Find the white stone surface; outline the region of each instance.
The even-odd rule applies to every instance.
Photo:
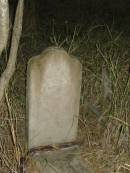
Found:
[[[47,49],[37,56],[32,58],[29,62],[28,66],[27,89],[27,103],[28,125],[28,143],[30,148],[52,144],[58,143],[69,142],[75,140],[77,135],[79,107],[80,97],[81,80],[82,72],[82,67],[80,63],[77,59],[70,57],[67,52],[62,49],[53,47]]]

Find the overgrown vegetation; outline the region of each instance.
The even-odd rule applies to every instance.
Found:
[[[130,62],[129,55],[129,40],[125,37],[124,33],[117,32],[112,28],[106,25],[77,25],[68,22],[60,23],[54,20],[53,20],[43,22],[42,27],[38,28],[35,32],[28,32],[27,28],[24,30],[20,45],[16,72],[11,82],[8,90],[5,94],[5,102],[3,102],[0,113],[0,131],[2,132],[0,136],[0,172],[13,172],[17,173],[20,165],[20,157],[24,154],[26,146],[25,145],[25,112],[26,68],[28,59],[32,56],[41,52],[45,47],[54,45],[66,49],[69,53],[78,57],[83,66],[83,74],[80,113],[79,124],[79,133],[80,139],[84,141],[83,146],[83,151],[82,155],[94,168],[96,172],[117,172],[117,173],[130,171],[129,151],[130,131],[130,97],[128,94],[130,88],[130,84],[128,72],[128,67]],[[4,64],[4,60],[3,62],[1,69]]]

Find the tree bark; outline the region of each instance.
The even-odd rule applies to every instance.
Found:
[[[3,99],[5,89],[8,87],[9,82],[15,71],[15,66],[17,57],[17,53],[20,39],[22,30],[22,24],[23,14],[24,4],[24,0],[19,0],[18,3],[17,7],[16,12],[14,23],[12,36],[10,52],[8,62],[5,70],[2,74],[0,78],[0,104],[2,100],[2,97]]]
[[[9,26],[9,11],[8,0],[0,0],[0,56],[3,50],[6,46],[8,38]]]

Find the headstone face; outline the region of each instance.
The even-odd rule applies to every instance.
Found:
[[[75,140],[77,135],[78,117],[79,111],[80,91],[81,85],[82,67],[80,63],[77,59],[71,57],[62,49],[53,47],[47,49],[37,56],[32,58],[29,62],[28,66],[27,89],[27,103],[28,125],[28,144],[30,149],[36,147],[58,143],[69,142]]]

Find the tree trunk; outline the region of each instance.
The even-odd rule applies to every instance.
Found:
[[[8,0],[0,0],[0,56],[3,50],[6,46],[8,38],[9,24],[9,13]]]
[[[12,36],[11,45],[10,51],[9,58],[5,71],[3,73],[0,78],[0,104],[2,100],[2,97],[3,99],[5,89],[8,87],[9,82],[15,71],[15,66],[17,57],[17,53],[20,39],[22,30],[22,26],[23,12],[24,4],[24,0],[19,0],[18,3],[17,7],[16,12],[14,23]]]

